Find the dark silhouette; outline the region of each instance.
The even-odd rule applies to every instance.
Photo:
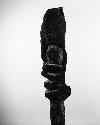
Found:
[[[48,79],[48,80],[44,82],[44,87],[47,89],[44,96],[50,100],[50,113],[51,125],[65,125],[65,109],[64,102],[71,94],[71,88],[65,84],[65,75],[67,60],[67,54],[65,48],[65,38],[66,26],[66,22],[64,17],[63,8],[61,7],[57,8],[48,9],[45,14],[43,18],[43,22],[41,26],[41,32],[40,30],[41,40],[41,58],[42,58],[44,63],[43,64],[41,75]]]

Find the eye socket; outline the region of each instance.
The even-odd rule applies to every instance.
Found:
[[[63,61],[63,52],[62,48],[58,48],[60,47],[53,45],[49,45],[51,46],[48,46],[47,54],[46,54],[48,62],[50,63],[57,64],[61,64]]]

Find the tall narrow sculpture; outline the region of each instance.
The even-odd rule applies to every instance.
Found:
[[[44,96],[50,100],[50,113],[51,125],[65,125],[65,109],[64,102],[71,94],[71,88],[65,84],[65,75],[67,60],[67,54],[65,48],[65,38],[66,26],[66,22],[64,17],[63,8],[61,7],[57,8],[48,9],[45,14],[43,18],[43,22],[41,26],[40,37],[41,35],[41,57],[44,63],[43,64],[41,75],[48,79],[48,80],[44,82],[44,87],[47,89]]]

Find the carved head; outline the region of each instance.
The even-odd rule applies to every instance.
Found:
[[[67,54],[65,50],[65,38],[66,26],[66,22],[64,17],[63,8],[61,7],[57,8],[48,9],[44,16],[42,25],[41,26],[41,32],[40,30],[41,38],[41,58],[43,59],[44,63],[54,64],[63,65],[65,68],[65,66],[67,62]]]

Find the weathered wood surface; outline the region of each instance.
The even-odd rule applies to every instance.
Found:
[[[40,30],[41,40],[41,57],[44,63],[43,64],[41,75],[48,79],[44,83],[44,87],[47,89],[44,96],[50,100],[50,113],[51,125],[65,125],[65,109],[64,102],[71,94],[71,88],[65,84],[65,75],[67,60],[67,54],[65,48],[65,37],[66,27],[66,23],[62,7],[58,7],[60,8],[56,8],[48,9],[45,14],[43,18],[43,22],[41,26],[41,32]]]

